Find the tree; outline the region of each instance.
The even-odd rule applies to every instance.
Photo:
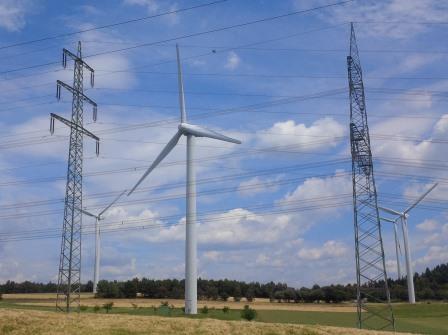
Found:
[[[114,304],[113,302],[110,302],[103,304],[103,307],[106,311],[106,313],[110,313],[109,312],[112,308]]]
[[[121,289],[122,293],[122,295],[126,298],[136,298],[137,294],[137,284],[133,279],[132,281],[128,280],[123,284]]]
[[[118,287],[118,283],[116,282],[109,282],[105,280],[102,280],[98,282],[97,289],[97,297],[102,298],[119,298],[120,296],[120,291]]]
[[[257,314],[255,310],[255,309],[250,308],[249,305],[245,305],[243,310],[241,312],[241,317],[246,320],[249,321],[254,320]]]

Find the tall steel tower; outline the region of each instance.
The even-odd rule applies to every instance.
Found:
[[[395,326],[393,313],[390,303],[390,296],[387,279],[379,213],[378,214],[377,195],[373,171],[372,156],[367,118],[364,88],[361,67],[353,23],[351,23],[350,56],[347,56],[350,106],[350,132],[352,163],[353,196],[354,212],[355,244],[357,287],[357,299],[358,327],[372,329],[389,329],[394,330]]]
[[[99,139],[83,127],[83,103],[87,102],[93,106],[93,119],[96,120],[97,104],[83,93],[83,71],[85,67],[90,73],[91,87],[94,83],[94,70],[82,60],[81,42],[78,42],[78,49],[76,55],[63,48],[63,67],[66,67],[68,56],[74,61],[74,72],[73,87],[57,80],[57,98],[60,100],[61,86],[72,93],[72,113],[70,121],[55,114],[51,113],[50,132],[54,133],[54,120],[56,119],[70,127],[70,137],[64,215],[58,281],[56,308],[62,311],[69,312],[74,309],[79,310],[81,282],[81,252],[82,208],[82,175],[83,153],[83,134],[96,140],[96,153],[99,154]]]

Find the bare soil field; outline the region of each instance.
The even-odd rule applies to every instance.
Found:
[[[225,321],[209,319],[167,318],[152,316],[138,316],[106,314],[99,315],[90,313],[82,314],[72,314],[68,315],[60,313],[30,310],[0,309],[0,334],[17,335],[33,334],[66,335],[135,335],[139,334],[166,335],[174,334],[187,335],[248,335],[326,335],[330,334],[341,335],[370,335],[391,334],[386,332],[369,331],[353,329],[322,326],[311,326],[285,324],[238,321]]]
[[[198,307],[201,308],[206,305],[213,308],[222,309],[225,305],[232,309],[243,309],[244,305],[249,305],[258,310],[280,310],[299,311],[322,312],[333,312],[352,313],[356,312],[356,306],[349,304],[306,304],[270,302],[269,299],[256,299],[252,302],[242,301],[238,302],[230,301],[198,301]],[[81,305],[92,307],[96,305],[102,305],[108,302],[113,302],[115,307],[132,307],[134,303],[140,307],[160,306],[161,301],[168,301],[169,304],[179,308],[184,306],[184,300],[170,299],[146,299],[142,298],[132,299],[95,299],[92,294],[81,294]],[[54,306],[55,294],[36,293],[38,294],[6,294],[2,296],[5,301],[13,301],[22,305],[49,306]]]

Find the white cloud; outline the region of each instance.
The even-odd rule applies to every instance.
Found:
[[[401,39],[405,38],[408,39],[417,34],[427,31],[430,26],[422,24],[404,24],[401,22],[408,22],[412,23],[421,22],[443,22],[448,20],[448,3],[443,1],[431,0],[387,0],[381,1],[367,0],[360,3],[353,3],[343,6],[338,6],[331,9],[331,16],[326,12],[320,13],[321,17],[338,22],[360,22],[373,21],[379,23],[371,24],[366,23],[357,25],[357,30],[367,35]]]
[[[321,199],[323,204],[329,204],[334,200],[339,201],[345,197],[351,196],[352,189],[351,178],[348,174],[341,172],[335,172],[337,173],[333,176],[322,178],[315,177],[309,178],[302,184],[297,187],[294,191],[287,194],[279,203],[300,203],[306,201],[315,201]],[[321,208],[318,213],[325,215],[330,211],[334,211],[334,209],[327,209]]]
[[[277,182],[281,179],[277,178],[271,178],[263,179],[257,176],[248,180],[241,182],[238,188],[239,194],[243,196],[253,196],[261,193],[272,192],[276,191],[278,188]]]
[[[24,27],[26,23],[25,16],[29,9],[29,2],[20,0],[0,0],[0,26],[8,31],[15,32],[20,31]]]
[[[433,246],[429,247],[424,256],[423,256],[419,258],[415,261],[416,264],[425,266],[426,267],[430,267],[433,265],[442,263],[446,263],[448,259],[448,245],[447,244],[443,245]]]
[[[346,255],[348,251],[348,247],[344,243],[333,240],[329,240],[324,243],[321,247],[315,248],[308,248],[304,247],[299,250],[297,254],[300,259],[305,260],[318,260],[342,257]]]
[[[225,68],[230,70],[234,70],[240,66],[241,60],[237,53],[233,52],[235,51],[230,51],[228,54],[226,62],[224,66]]]
[[[448,114],[443,114],[445,115],[442,115],[434,127],[434,130],[437,135],[441,135],[446,134],[448,133]]]
[[[161,2],[157,0],[124,0],[124,4],[134,6],[138,6],[145,7],[149,15],[154,14],[163,11],[174,11],[178,10],[178,3],[173,3],[169,4],[166,0]],[[172,13],[167,15],[163,16],[163,19],[168,23],[172,25],[179,23],[179,17],[176,13]]]
[[[303,123],[297,124],[292,120],[275,123],[270,129],[259,131],[257,134],[257,141],[265,145],[270,146],[290,147],[306,151],[313,151],[333,147],[340,143],[340,137],[344,135],[346,131],[346,127],[329,116],[315,121],[309,126]]]
[[[157,0],[125,0],[124,3],[128,5],[134,5],[143,6],[147,8],[148,13],[152,14],[156,12],[160,7]]]
[[[417,229],[424,231],[428,231],[428,232],[436,230],[439,226],[439,223],[436,221],[431,219],[427,219],[422,222],[422,223],[416,225]]]

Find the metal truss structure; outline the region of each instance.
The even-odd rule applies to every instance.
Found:
[[[57,98],[60,99],[61,86],[72,93],[72,110],[71,121],[51,113],[50,132],[54,133],[54,121],[58,120],[70,128],[70,139],[66,187],[63,227],[58,280],[56,308],[67,313],[73,310],[79,311],[81,282],[81,244],[82,222],[82,178],[83,156],[83,134],[96,140],[96,152],[99,153],[99,138],[94,135],[83,127],[83,103],[87,102],[93,106],[93,117],[96,121],[97,104],[83,93],[83,70],[87,69],[90,73],[91,87],[94,83],[94,70],[82,60],[81,42],[78,42],[78,49],[76,55],[63,48],[63,67],[66,67],[68,57],[74,61],[74,72],[73,87],[57,80]]]
[[[395,326],[394,317],[390,302],[390,296],[387,279],[380,220],[378,209],[376,188],[374,178],[372,156],[366,110],[365,96],[362,72],[353,23],[351,23],[350,54],[347,58],[350,106],[350,132],[352,163],[352,170],[354,217],[357,289],[358,328],[394,330]]]

